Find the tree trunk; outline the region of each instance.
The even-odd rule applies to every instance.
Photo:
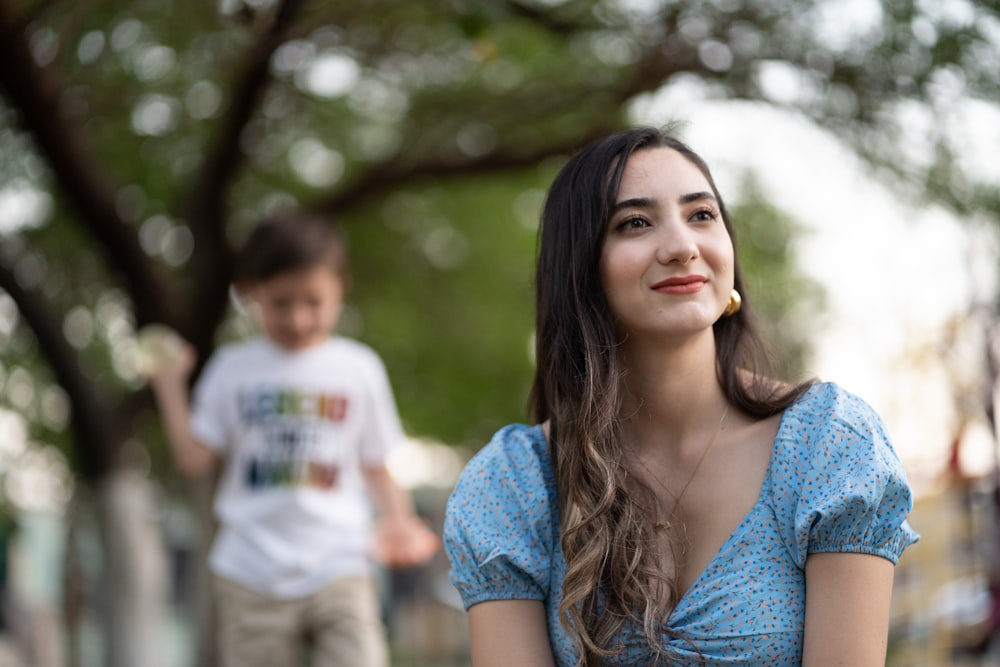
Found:
[[[167,599],[167,571],[164,546],[159,527],[152,487],[148,479],[133,471],[121,470],[108,474],[96,487],[98,525],[101,531],[104,548],[104,569],[103,582],[107,667],[161,667],[164,648],[165,611]]]
[[[200,667],[215,667],[219,663],[217,635],[217,626],[211,575],[207,565],[209,552],[216,532],[215,522],[213,514],[213,501],[217,480],[213,479],[194,480],[190,485],[192,492],[192,506],[197,515],[199,531],[198,549],[191,579],[193,589],[191,598],[194,608],[193,616],[196,641],[196,664]]]

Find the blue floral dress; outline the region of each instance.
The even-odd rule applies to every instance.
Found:
[[[662,638],[669,665],[799,665],[801,661],[805,606],[805,560],[811,552],[849,552],[878,555],[896,563],[903,550],[919,538],[905,520],[913,502],[902,467],[891,445],[882,420],[866,403],[833,383],[818,384],[783,413],[758,500],[673,610]],[[451,562],[450,578],[468,608],[482,601],[515,599],[540,600],[546,605],[549,635],[557,667],[575,667],[578,655],[558,619],[565,563],[560,544],[554,472],[542,428],[518,424],[505,427],[468,464],[450,498],[444,532],[445,546]],[[625,651],[609,664],[632,667],[650,667],[652,657],[639,628],[631,628],[621,637]]]

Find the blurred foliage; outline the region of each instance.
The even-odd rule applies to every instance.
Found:
[[[400,190],[387,197],[366,223],[349,216],[343,221],[350,234],[356,309],[344,324],[349,334],[354,330],[385,356],[399,404],[410,432],[477,447],[504,423],[522,419],[532,372],[531,353],[534,313],[533,270],[537,219],[549,174],[541,168],[516,177],[462,179],[446,183],[430,183]]]
[[[796,261],[796,243],[806,231],[792,218],[767,200],[753,174],[746,174],[740,187],[740,197],[731,208],[740,262],[746,274],[747,287],[751,294],[759,326],[779,377],[792,381],[804,378],[810,347],[810,337],[816,332],[809,326],[816,321],[825,304],[825,293],[821,285],[803,273]]]

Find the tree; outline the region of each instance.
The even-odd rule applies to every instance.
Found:
[[[34,414],[40,439],[64,443],[85,484],[97,490],[108,519],[129,508],[118,482],[138,441],[156,442],[150,399],[124,359],[135,329],[164,322],[195,343],[202,360],[233,330],[228,290],[234,244],[260,212],[288,203],[333,213],[346,223],[354,254],[356,311],[348,312],[347,331],[362,332],[386,355],[409,427],[455,442],[479,442],[497,423],[520,413],[530,361],[530,258],[540,190],[558,161],[581,142],[625,124],[627,103],[678,82],[693,82],[707,96],[748,99],[799,110],[926,193],[971,210],[996,210],[996,192],[964,175],[955,133],[937,126],[922,156],[899,159],[897,138],[907,133],[901,111],[932,119],[952,93],[992,104],[998,76],[995,2],[953,2],[945,9],[902,0],[873,3],[873,20],[843,29],[837,2],[811,0],[785,5],[768,0],[637,3],[585,0],[554,2],[459,0],[398,1],[221,0],[216,4],[176,0],[70,3],[53,0],[0,0],[0,155],[5,194],[35,203],[33,223],[6,230],[0,250],[0,287],[16,305],[20,324],[2,361],[58,385],[71,412],[66,437],[57,419]],[[111,664],[147,664],[127,627],[134,618],[121,603]],[[122,572],[137,572],[132,554],[109,552]],[[108,545],[124,538],[113,529],[135,523],[107,520]]]

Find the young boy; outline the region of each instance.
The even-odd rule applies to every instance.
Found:
[[[404,438],[386,372],[376,352],[353,340],[331,335],[338,319],[347,281],[345,245],[334,227],[325,218],[301,213],[288,213],[265,220],[251,234],[239,258],[237,287],[264,335],[220,348],[207,363],[189,406],[188,379],[195,362],[192,348],[185,346],[179,363],[152,372],[150,379],[177,465],[188,476],[203,476],[225,460],[214,505],[220,528],[210,555],[219,615],[220,653],[225,667],[296,666],[303,636],[312,638],[315,667],[383,667],[387,661],[372,562],[373,551],[388,566],[406,566],[426,562],[438,548],[439,539],[415,516],[410,496],[395,484],[384,465],[387,453]],[[369,492],[382,516],[373,540]]]

